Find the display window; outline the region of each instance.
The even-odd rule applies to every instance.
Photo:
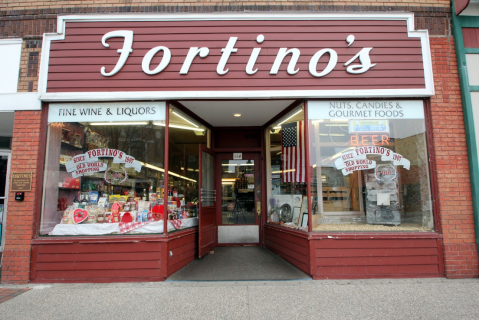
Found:
[[[304,107],[300,106],[290,112],[266,129],[265,135],[267,148],[268,148],[267,157],[267,223],[308,231],[308,217],[306,173],[306,164]]]
[[[409,100],[385,101],[349,101],[308,101],[309,146],[310,168],[312,175],[310,183],[311,190],[312,226],[313,231],[413,231],[422,232],[434,230],[434,224],[429,171],[425,120],[423,102]]]
[[[51,104],[49,107],[42,207],[40,229],[40,236],[77,236],[163,233],[164,229],[165,201],[163,197],[165,176],[165,103],[139,103],[107,103]]]
[[[167,218],[169,223],[173,228],[168,228],[169,232],[196,226],[198,225],[198,202],[200,189],[198,185],[199,181],[199,153],[200,145],[208,145],[208,129],[176,108],[170,107],[169,112],[169,154],[168,159],[168,188],[167,193],[168,197],[167,206],[168,214]]]

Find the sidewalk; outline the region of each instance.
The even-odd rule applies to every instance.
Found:
[[[365,280],[283,281],[219,282],[179,282],[92,284],[66,284],[11,286],[1,285],[0,289],[14,289],[33,288],[18,296],[0,304],[0,318],[5,319],[214,319],[473,319],[479,319],[479,279],[452,280],[433,278],[435,279]]]

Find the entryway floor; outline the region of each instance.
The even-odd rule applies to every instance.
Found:
[[[310,277],[268,249],[261,247],[216,247],[213,254],[208,254],[200,259],[196,259],[169,277],[166,281],[240,281],[263,280],[307,280],[311,279]]]

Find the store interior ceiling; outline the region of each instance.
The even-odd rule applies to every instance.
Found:
[[[292,104],[295,100],[261,100],[221,101],[208,101],[191,100],[187,101],[178,101],[184,106],[214,127],[239,127],[262,126],[286,108]],[[242,115],[239,117],[234,117],[238,113]]]
[[[0,112],[0,136],[8,137],[12,137],[13,133],[14,116],[14,112]]]

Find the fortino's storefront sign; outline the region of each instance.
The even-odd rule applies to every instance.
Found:
[[[45,52],[42,57],[40,91],[42,100],[89,100],[213,98],[299,98],[387,96],[406,97],[430,96],[434,94],[430,53],[427,31],[414,31],[414,14],[301,14],[154,15],[125,15],[65,16],[59,18],[58,34],[45,35]]]

